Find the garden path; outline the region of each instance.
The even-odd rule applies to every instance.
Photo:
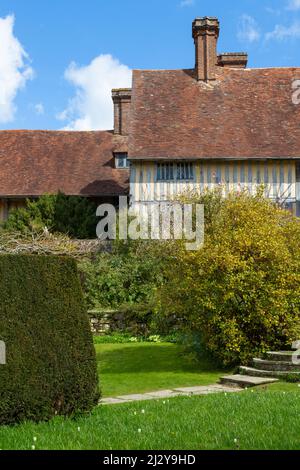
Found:
[[[140,394],[127,395],[110,398],[105,398],[100,401],[100,405],[109,405],[143,401],[151,400],[166,399],[182,396],[196,396],[212,394],[217,393],[229,393],[238,392],[242,390],[241,388],[222,385],[220,384],[214,384],[216,385],[204,386],[192,387],[180,388],[176,388],[172,390],[163,390],[159,391]]]

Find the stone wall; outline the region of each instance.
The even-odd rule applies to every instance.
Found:
[[[139,322],[133,317],[128,316],[125,312],[115,311],[100,311],[94,310],[88,312],[89,317],[91,326],[91,330],[93,334],[98,336],[111,334],[117,332],[130,333],[134,335],[145,335],[147,332],[147,326],[144,322]]]
[[[88,312],[91,326],[91,330],[94,336],[95,335],[103,335],[108,334],[111,332],[112,326],[111,318],[112,314],[111,312],[107,313],[102,313],[101,316],[98,312],[90,311]]]

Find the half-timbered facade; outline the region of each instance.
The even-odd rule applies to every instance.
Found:
[[[221,187],[225,197],[227,191],[247,188],[252,194],[263,184],[266,196],[278,201],[300,216],[300,98],[294,101],[295,88],[300,80],[300,68],[247,68],[247,53],[218,53],[219,21],[215,18],[195,18],[192,29],[195,48],[195,65],[192,69],[164,70],[134,70],[132,88],[112,90],[114,109],[114,129],[110,131],[82,132],[47,131],[0,131],[0,218],[6,218],[10,209],[24,205],[26,198],[36,198],[46,193],[63,192],[68,195],[80,195],[102,202],[111,202],[117,206],[119,196],[129,194],[132,206],[146,205],[151,202],[168,201],[178,194],[187,190],[201,191],[207,188]]]
[[[221,187],[225,196],[230,191],[239,191],[245,189],[251,194],[255,194],[260,187],[264,185],[266,196],[287,206],[292,208],[300,196],[297,192],[297,175],[299,175],[299,164],[292,160],[276,160],[258,161],[254,160],[234,161],[212,161],[198,160],[200,161],[163,163],[149,162],[136,162],[132,164],[130,178],[130,188],[133,203],[139,202],[144,203],[156,201],[167,201],[173,199],[177,194],[194,191],[201,192],[207,189]]]
[[[217,18],[196,18],[193,24],[193,32],[196,59],[194,68],[189,70],[134,71],[129,140],[129,156],[131,164],[130,179],[130,191],[132,204],[136,206],[155,201],[167,201],[182,191],[221,187],[225,196],[227,191],[246,189],[253,194],[259,186],[265,185],[265,195],[287,206],[300,216],[300,105],[293,101],[294,80],[300,79],[300,68],[247,69],[247,53],[217,54],[217,42],[219,34],[219,23]]]

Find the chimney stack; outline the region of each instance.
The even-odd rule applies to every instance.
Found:
[[[220,29],[219,20],[213,17],[203,17],[199,18],[196,18],[193,23],[193,36],[195,44],[196,62],[195,66],[197,75],[197,79],[207,82],[215,80],[216,68],[218,64],[217,47],[217,43]]]
[[[114,134],[123,135],[128,135],[130,114],[131,99],[132,89],[112,89],[112,97],[114,105]]]

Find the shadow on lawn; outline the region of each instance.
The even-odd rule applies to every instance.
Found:
[[[120,344],[105,350],[100,350],[96,346],[97,354],[97,360],[101,368],[102,373],[116,373],[120,374],[124,373],[171,372],[177,373],[182,372],[199,374],[199,372],[216,372],[220,370],[210,359],[206,358],[197,360],[188,355],[184,354],[183,348],[177,345],[163,345],[159,344],[151,345],[142,345],[138,344],[134,345]]]

